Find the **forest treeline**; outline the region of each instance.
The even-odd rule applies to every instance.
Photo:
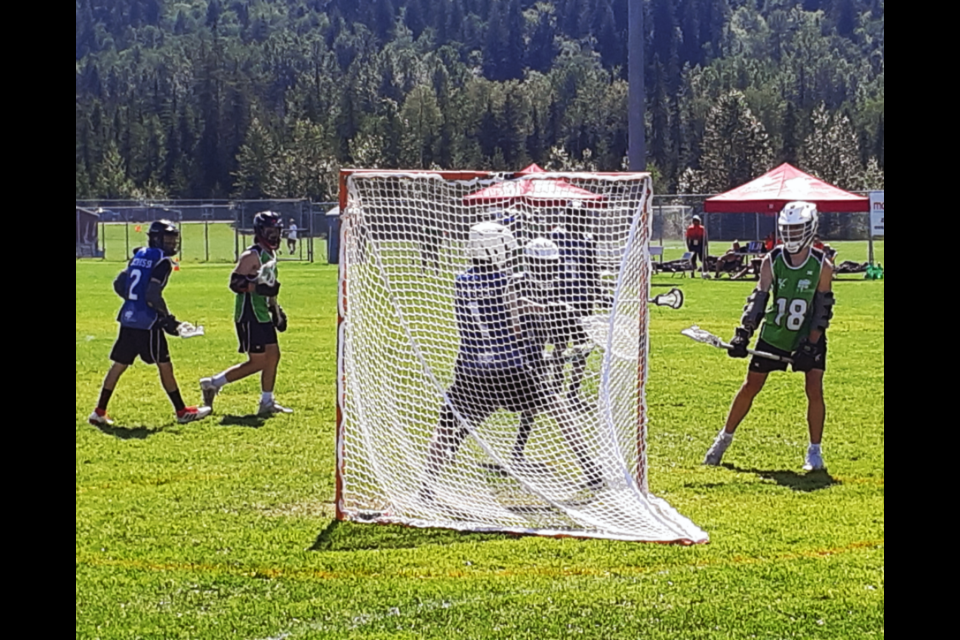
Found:
[[[303,197],[328,201],[336,194],[339,167],[517,170],[533,161],[551,169],[622,170],[627,152],[627,0],[76,0],[76,198],[146,198]],[[847,189],[882,188],[884,175],[884,0],[645,0],[647,36],[645,53],[647,153],[657,192],[713,193],[735,186],[785,160]]]

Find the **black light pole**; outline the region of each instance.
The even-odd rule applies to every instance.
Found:
[[[634,171],[644,171],[646,167],[646,153],[644,123],[645,101],[644,70],[644,21],[642,0],[629,0],[628,13],[628,73],[629,89],[628,106],[629,110],[628,131],[628,150],[629,170]]]

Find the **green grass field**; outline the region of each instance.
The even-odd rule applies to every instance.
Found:
[[[118,425],[101,430],[86,423],[108,363],[119,303],[110,286],[119,262],[77,262],[76,395],[76,637],[81,638],[507,638],[532,639],[866,638],[884,636],[884,282],[849,277],[836,283],[838,305],[832,329],[826,386],[828,414],[823,448],[830,472],[807,474],[800,470],[806,439],[802,379],[792,374],[772,375],[719,469],[699,465],[745,372],[745,364],[680,336],[680,329],[695,323],[727,338],[754,283],[656,276],[654,290],[678,284],[687,296],[683,310],[653,309],[648,391],[650,488],[711,534],[709,545],[687,546],[473,534],[344,523],[333,521],[336,340],[336,266],[296,263],[282,266],[282,301],[290,317],[290,330],[282,336],[278,400],[297,411],[265,422],[250,416],[258,404],[258,382],[252,378],[226,387],[210,420],[179,426],[153,369],[137,363],[122,379],[109,408]],[[182,319],[206,326],[206,337],[170,342],[175,368],[187,403],[199,402],[198,378],[237,362],[227,265],[185,263],[166,289],[169,306]],[[840,248],[842,257],[864,250],[866,242]]]

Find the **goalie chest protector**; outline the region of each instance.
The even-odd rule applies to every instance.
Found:
[[[801,339],[809,334],[814,296],[819,282],[824,254],[816,249],[811,249],[805,262],[797,267],[791,267],[786,261],[784,251],[781,246],[772,252],[773,283],[771,288],[770,305],[766,311],[760,337],[770,345],[786,351],[794,351]]]
[[[130,261],[126,270],[127,276],[127,285],[126,297],[117,318],[122,327],[138,329],[151,329],[158,318],[158,313],[147,305],[146,294],[148,285],[158,264],[167,258],[161,249],[146,247],[138,249]]]

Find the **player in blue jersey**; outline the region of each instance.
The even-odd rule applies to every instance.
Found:
[[[172,270],[171,258],[178,250],[180,237],[178,229],[170,221],[162,220],[151,224],[148,231],[148,246],[137,249],[126,267],[114,280],[114,290],[124,301],[118,316],[120,326],[119,335],[109,356],[113,363],[104,380],[97,407],[89,417],[89,423],[98,426],[108,426],[114,423],[107,413],[107,405],[122,374],[139,356],[144,363],[157,365],[162,385],[173,404],[178,422],[185,423],[200,419],[211,413],[208,407],[185,406],[174,375],[165,334],[178,335],[180,323],[168,309],[162,294]]]
[[[569,383],[565,390],[567,399],[574,407],[581,409],[587,407],[578,393],[586,370],[587,357],[592,343],[582,327],[581,319],[592,313],[601,291],[599,266],[595,239],[589,234],[589,211],[575,201],[567,207],[563,223],[554,229],[550,237],[557,245],[560,253],[559,290],[558,299],[567,306],[567,312],[555,318],[558,345],[561,350],[568,345],[575,354],[572,358],[572,363]],[[562,378],[563,359],[554,359],[555,375]]]
[[[570,411],[560,399],[550,395],[537,376],[538,359],[532,356],[520,322],[522,316],[535,311],[537,304],[519,296],[509,273],[509,261],[517,243],[509,229],[496,222],[483,222],[471,227],[467,247],[471,267],[456,277],[454,291],[454,307],[460,341],[454,372],[454,382],[447,390],[437,429],[428,449],[426,474],[420,495],[426,500],[433,499],[428,478],[437,474],[444,463],[453,458],[469,431],[499,409],[533,415],[547,411],[556,418],[564,435],[574,450],[587,478],[587,487],[598,488],[603,482],[599,470],[590,458],[575,424],[570,419]]]
[[[276,300],[281,285],[277,280],[277,254],[281,239],[281,219],[278,213],[266,211],[255,214],[254,221],[255,244],[242,253],[230,278],[229,287],[235,294],[234,317],[239,344],[238,352],[247,354],[247,361],[233,366],[215,375],[201,379],[200,383],[205,405],[210,408],[220,389],[227,384],[258,373],[261,377],[261,397],[257,414],[264,417],[279,413],[290,414],[292,410],[275,402],[274,391],[280,355],[277,333],[287,329],[287,316]]]

